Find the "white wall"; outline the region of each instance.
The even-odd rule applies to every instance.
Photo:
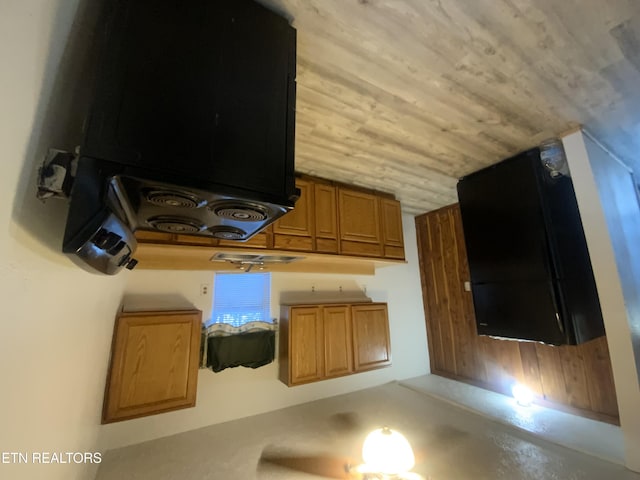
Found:
[[[621,282],[621,277],[630,281],[638,270],[637,257],[638,239],[629,240],[619,233],[623,223],[635,222],[637,233],[638,207],[632,191],[629,199],[625,200],[624,209],[633,215],[625,220],[620,215],[619,205],[612,204],[613,196],[611,190],[605,193],[607,170],[616,170],[621,167],[601,148],[580,131],[563,138],[587,241],[602,309],[609,347],[623,434],[625,442],[625,458],[627,467],[640,472],[640,389],[636,367],[637,360],[634,356],[633,340],[640,338],[638,329],[637,306],[631,301],[633,296],[637,297],[637,282],[630,296],[625,296],[626,282]],[[623,250],[632,253],[625,262],[616,264],[616,258],[623,254]],[[594,176],[594,170],[600,175]]]
[[[361,276],[318,274],[272,274],[272,312],[275,318],[279,313],[279,300],[281,292],[310,290],[313,285],[317,291],[337,291],[341,285],[345,291],[366,287],[368,295],[375,301],[388,302],[392,348],[392,366],[375,371],[289,388],[278,381],[278,362],[254,370],[242,367],[230,369],[217,373],[205,369],[199,372],[197,404],[194,408],[103,426],[101,434],[103,448],[110,449],[288,406],[361,389],[387,382],[427,374],[429,366],[417,253],[414,218],[409,216],[403,216],[407,264],[377,269],[375,276]],[[148,307],[173,307],[194,306],[202,310],[205,317],[209,316],[211,309],[211,296],[201,296],[199,292],[201,283],[212,283],[213,272],[176,272],[134,271],[127,286],[125,306],[129,308]]]
[[[0,7],[0,142],[2,152],[0,184],[0,290],[2,309],[0,324],[0,452],[21,452],[31,458],[32,452],[61,452],[92,451],[96,448],[106,366],[114,317],[126,280],[125,276],[115,278],[89,274],[79,269],[60,253],[66,206],[64,202],[42,204],[35,199],[35,170],[48,146],[71,146],[77,141],[81,114],[69,108],[78,98],[73,96],[82,91],[77,82],[82,80],[81,64],[87,51],[66,49],[67,39],[85,35],[91,28],[92,13],[83,8],[78,10],[79,0],[1,0]],[[60,465],[8,464],[0,461],[0,478],[16,480],[68,480],[93,478],[95,469],[90,465]],[[71,42],[83,48],[87,42]]]

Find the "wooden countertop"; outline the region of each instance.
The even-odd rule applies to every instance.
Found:
[[[237,270],[238,266],[227,262],[210,260],[214,255],[220,252],[244,255],[252,254],[269,256],[270,255],[301,256],[305,258],[289,263],[266,264],[263,271],[272,272],[331,273],[367,275],[374,275],[377,268],[408,263],[404,260],[372,258],[352,256],[276,250],[252,249],[235,249],[201,246],[173,245],[140,243],[134,256],[139,260],[137,268],[142,269],[165,270],[189,270],[232,271]],[[255,265],[251,271],[260,271],[260,267]]]

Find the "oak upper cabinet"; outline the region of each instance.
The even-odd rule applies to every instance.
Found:
[[[354,364],[356,371],[363,371],[383,367],[391,364],[391,358],[390,339],[388,319],[387,304],[376,303],[374,304],[353,305],[351,309],[353,330]]]
[[[383,256],[387,258],[405,259],[404,249],[403,234],[401,210],[401,206],[399,201],[392,199],[379,197],[382,227]]]
[[[315,251],[323,253],[338,253],[338,229],[337,210],[336,187],[331,185],[317,183],[314,185],[315,215],[315,236],[316,246]]]
[[[281,324],[280,355],[280,379],[288,385],[297,385],[348,374],[353,372],[352,339],[349,307],[345,305],[335,306],[304,306],[284,307]]]
[[[109,373],[107,383],[103,413],[103,423],[108,423],[180,409],[195,406],[198,370],[199,366],[201,333],[201,312],[196,310],[182,311],[134,312],[120,314],[116,320]]]
[[[388,322],[386,304],[363,304],[353,305],[309,305],[283,306],[280,327],[280,380],[290,386],[313,382],[387,366],[391,363]]]
[[[280,350],[279,354],[280,374],[280,380],[289,385],[296,385],[320,380],[324,374],[324,340],[322,308],[318,306],[306,306],[302,307],[282,307],[280,330]]]
[[[324,328],[324,377],[327,378],[349,374],[353,372],[352,339],[352,330],[350,322],[350,310],[348,306],[344,305],[332,306],[322,307],[322,312]]]
[[[338,207],[340,238],[340,250],[342,254],[382,257],[382,250],[380,220],[378,202],[378,197],[373,194],[338,187]]]
[[[274,249],[301,251],[313,251],[314,247],[313,243],[314,231],[314,184],[304,179],[296,178],[296,187],[300,189],[300,197],[297,202],[294,209],[276,221],[273,228],[274,234]]]

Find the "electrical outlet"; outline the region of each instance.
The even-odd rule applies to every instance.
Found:
[[[200,290],[200,294],[204,296],[209,294],[210,289],[210,285],[208,284],[201,284]]]

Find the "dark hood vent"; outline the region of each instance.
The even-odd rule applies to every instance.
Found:
[[[142,229],[209,236],[244,241],[293,208],[299,194],[295,186],[294,149],[296,33],[286,20],[252,0],[192,0],[186,3],[167,0],[110,0],[105,13],[102,51],[95,89],[79,157],[63,250],[72,254],[92,240],[85,227],[112,212],[120,221],[119,229]],[[106,198],[110,188],[118,193],[118,201],[128,213],[114,212]]]

